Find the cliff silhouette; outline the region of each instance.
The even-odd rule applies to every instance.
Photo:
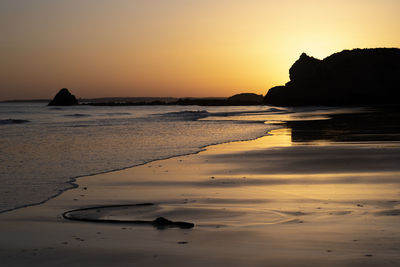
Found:
[[[292,66],[289,71],[290,77],[290,81],[283,86],[277,86],[270,89],[264,99],[264,103],[269,105],[286,106],[298,106],[325,105],[332,106],[355,105],[365,105],[398,104],[398,99],[400,95],[400,49],[396,48],[375,48],[373,49],[362,49],[346,50],[334,54],[322,60],[311,57],[304,53],[300,57]]]

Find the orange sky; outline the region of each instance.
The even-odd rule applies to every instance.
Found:
[[[1,0],[0,5],[0,100],[17,99],[51,98],[61,87],[67,87],[78,97],[133,96],[228,96],[241,92],[253,92],[263,94],[272,86],[283,84],[288,81],[288,69],[303,52],[321,59],[335,52],[345,49],[373,47],[400,47],[400,0],[252,0],[234,1],[202,0],[197,1],[183,0],[58,0]]]

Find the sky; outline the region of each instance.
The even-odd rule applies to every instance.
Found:
[[[0,100],[52,98],[60,88],[66,87],[78,97],[85,98],[120,96],[158,96],[187,97],[228,96],[243,92],[266,93],[270,87],[286,83],[289,79],[288,70],[303,52],[320,59],[345,49],[381,47],[400,47],[400,0],[247,0],[91,0],[0,0]]]

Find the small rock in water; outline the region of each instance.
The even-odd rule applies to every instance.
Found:
[[[78,103],[78,101],[75,96],[70,93],[67,88],[64,88],[60,90],[53,99],[53,100],[49,102],[48,106],[66,106],[77,105]]]

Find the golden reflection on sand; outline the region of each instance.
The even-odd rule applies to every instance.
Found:
[[[32,246],[31,240],[46,229],[46,238],[37,239],[35,246],[44,247],[65,246],[53,253],[56,258],[79,260],[79,254],[69,253],[78,250],[88,254],[88,248],[100,247],[104,254],[99,255],[102,263],[109,262],[114,250],[119,252],[120,258],[139,265],[159,265],[154,260],[155,252],[165,262],[176,265],[184,258],[186,263],[197,265],[262,266],[395,266],[400,264],[399,222],[400,214],[400,168],[398,164],[399,147],[370,143],[360,147],[354,144],[316,143],[292,143],[290,128],[275,129],[268,135],[256,140],[230,143],[212,146],[197,154],[157,161],[125,170],[82,178],[77,181],[79,187],[41,205],[0,215],[0,254],[11,245],[4,240],[12,240],[13,246],[17,248]],[[192,230],[173,229],[160,231],[151,227],[81,222],[69,222],[55,217],[65,211],[97,206],[106,207],[77,212],[81,218],[121,220],[152,220],[161,216],[170,220],[190,222],[195,224]],[[137,210],[137,203],[154,203]],[[133,204],[129,207],[109,207],[107,206]],[[71,250],[66,249],[66,241]]]
[[[391,206],[395,207],[399,192],[399,171],[359,171],[358,166],[348,167],[346,162],[337,162],[332,165],[336,168],[327,172],[324,162],[341,158],[342,146],[329,152],[333,154],[322,161],[323,168],[314,169],[319,156],[316,150],[308,151],[310,143],[304,148],[309,158],[306,162],[309,166],[296,173],[290,173],[281,166],[277,170],[271,162],[280,163],[280,157],[290,155],[293,144],[291,140],[290,129],[283,128],[271,131],[269,135],[256,140],[230,143],[212,146],[199,154],[159,161],[126,170],[89,177],[78,181],[82,186],[90,188],[90,194],[83,199],[71,191],[64,194],[61,198],[78,199],[88,204],[93,204],[106,201],[111,204],[126,203],[157,203],[163,207],[158,211],[158,215],[170,216],[175,219],[197,222],[197,227],[210,225],[239,226],[278,223],[295,220],[309,220],[318,224],[318,218],[326,216],[331,217],[357,214],[366,218],[371,217],[375,211]],[[278,212],[283,219],[273,219]],[[258,169],[259,164],[267,166],[263,169]],[[283,154],[279,154],[282,148],[287,148]],[[354,148],[350,144],[345,150]],[[157,216],[156,212],[151,214],[151,216]],[[288,169],[296,167],[288,165]],[[264,151],[268,151],[265,157]]]
[[[268,135],[262,137],[254,140],[248,141],[234,142],[212,146],[207,147],[207,149],[203,154],[218,154],[237,151],[258,150],[262,150],[274,147],[285,147],[292,146],[291,135],[291,130],[287,128],[279,128],[281,129],[276,129],[269,132]]]

